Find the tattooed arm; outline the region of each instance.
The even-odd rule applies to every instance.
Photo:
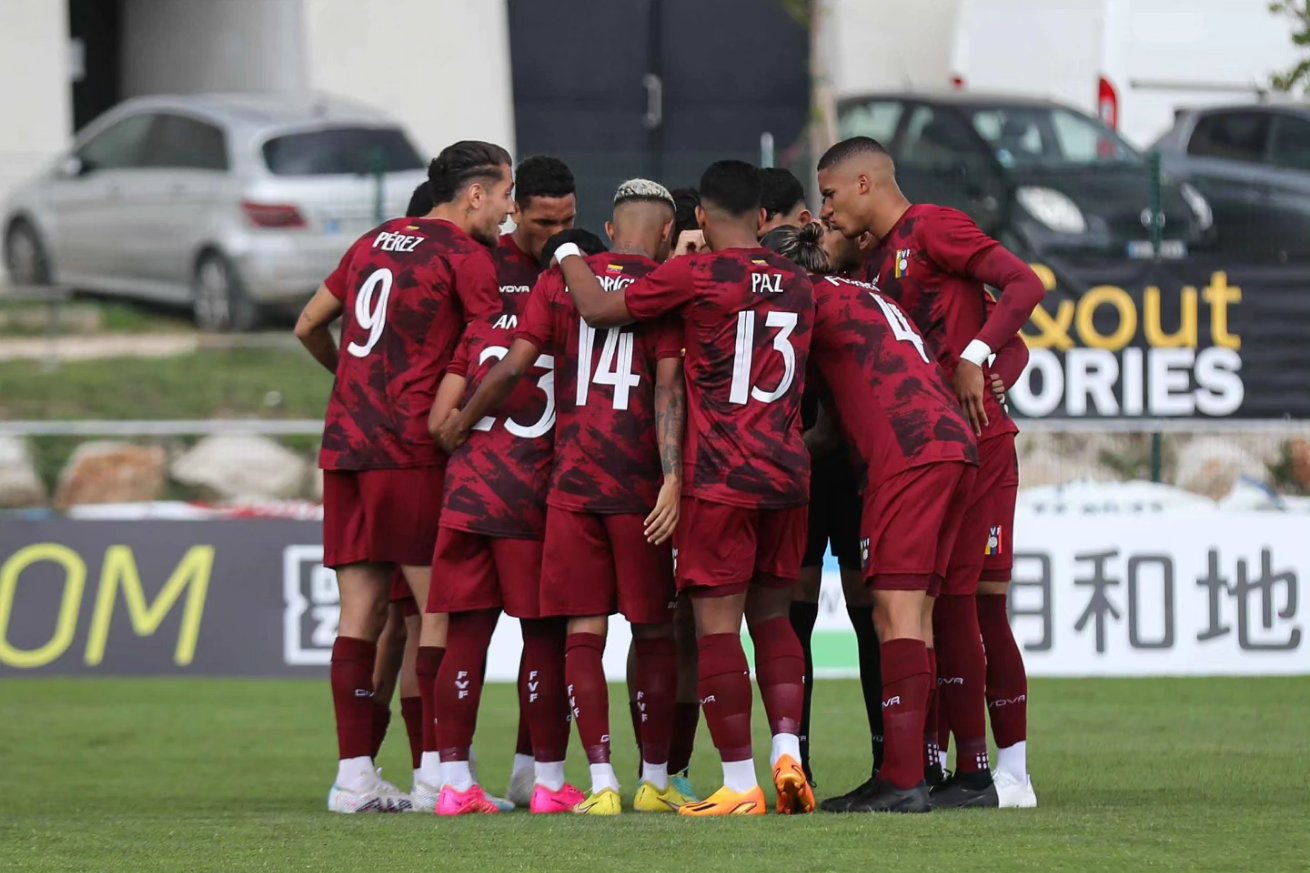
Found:
[[[685,428],[686,412],[685,386],[681,358],[671,357],[658,360],[655,393],[655,413],[657,441],[664,480],[654,509],[646,520],[646,534],[651,543],[660,544],[672,535],[679,519],[682,469],[682,442]]]

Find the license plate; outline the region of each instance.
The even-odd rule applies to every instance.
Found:
[[[1186,258],[1188,254],[1187,242],[1180,240],[1163,240],[1160,247],[1160,258],[1170,260],[1177,260]],[[1151,259],[1155,257],[1154,249],[1151,241],[1130,241],[1127,246],[1127,257],[1131,259]]]

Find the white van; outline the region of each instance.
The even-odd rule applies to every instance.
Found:
[[[1046,97],[1096,114],[1138,147],[1146,147],[1172,124],[1175,108],[1264,97],[1272,74],[1293,66],[1298,58],[1289,19],[1268,12],[1268,0],[959,0],[951,56],[951,77],[955,88],[992,92],[1000,91]]]

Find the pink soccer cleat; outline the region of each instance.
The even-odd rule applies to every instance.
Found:
[[[490,801],[480,785],[475,784],[466,791],[460,792],[449,786],[443,787],[435,811],[438,816],[454,816],[484,814],[499,814],[500,810],[494,803]]]
[[[530,813],[535,814],[548,814],[571,813],[576,806],[587,798],[579,789],[569,784],[565,784],[559,791],[553,791],[541,785],[535,785],[530,805]]]

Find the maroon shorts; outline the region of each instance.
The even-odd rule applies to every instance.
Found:
[[[331,568],[366,562],[387,563],[412,566],[426,566],[430,561],[437,535],[444,480],[444,467],[353,471],[324,471],[324,566]]]
[[[648,543],[644,533],[644,514],[601,515],[551,507],[547,511],[541,580],[541,607],[543,616],[588,617],[622,613],[631,624],[662,624],[672,621],[676,595],[674,584],[672,549],[668,542],[659,547]]]
[[[542,541],[536,540],[501,538],[458,530],[443,526],[439,530],[432,560],[432,572],[426,611],[430,613],[454,613],[488,609],[501,609],[512,617],[530,619],[541,617],[539,598],[539,584],[542,560]]]
[[[1005,484],[1005,459],[1007,444],[1011,463],[1014,459],[1012,435],[1002,435],[984,442],[980,448],[980,467],[964,512],[964,518],[951,556],[947,575],[942,587],[942,594],[965,596],[976,595],[979,582],[987,571],[986,562],[990,537],[995,534],[998,546],[1004,549],[1004,559],[999,556],[991,571],[993,578],[1008,579],[1012,563],[1008,541],[1013,518],[1017,481],[1010,485]]]
[[[397,568],[393,575],[389,599],[391,603],[401,606],[403,615],[407,617],[418,614],[417,603],[401,569]]]
[[[1015,435],[1011,433],[998,436],[982,442],[979,446],[981,465],[979,471],[978,487],[982,496],[979,508],[981,524],[988,530],[981,575],[982,581],[1009,581],[1012,575],[1013,559],[1013,526],[1019,481]]]
[[[913,467],[891,476],[875,488],[865,489],[861,526],[861,545],[866,583],[878,590],[924,591],[933,596],[946,573],[976,475],[976,468],[962,462],[940,462]]]
[[[778,509],[753,509],[702,500],[684,495],[681,504],[681,514],[674,540],[677,591],[692,589],[701,595],[726,596],[745,592],[753,584],[771,587],[792,587],[799,578],[807,537],[807,506]]]

